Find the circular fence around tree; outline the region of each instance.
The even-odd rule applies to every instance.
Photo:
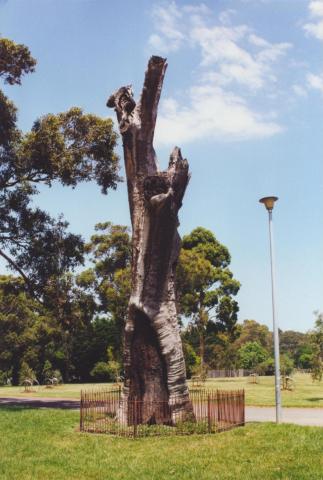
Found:
[[[144,402],[134,398],[124,400],[120,389],[115,390],[81,391],[80,418],[80,430],[84,432],[113,434],[120,436],[137,437],[155,435],[176,435],[204,433],[214,433],[245,425],[245,397],[244,390],[233,391],[207,390],[190,390],[189,401],[192,408],[188,411],[187,407],[183,409],[183,399],[174,398],[169,402]],[[143,413],[149,411],[158,412],[158,422],[151,416],[149,422],[143,421]]]

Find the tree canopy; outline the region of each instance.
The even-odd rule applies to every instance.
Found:
[[[44,295],[54,277],[67,272],[83,261],[83,242],[80,236],[68,233],[68,223],[61,218],[53,219],[46,212],[32,206],[32,196],[38,193],[37,185],[41,183],[50,186],[55,181],[67,186],[74,186],[83,181],[96,181],[103,193],[115,188],[120,178],[118,174],[119,162],[115,150],[117,137],[111,119],[104,119],[92,114],[84,114],[81,108],[73,107],[66,112],[47,114],[36,120],[29,132],[22,132],[17,125],[17,109],[0,89],[0,254],[11,267],[22,276],[31,293],[40,296]],[[7,38],[0,38],[0,78],[9,85],[20,84],[23,76],[35,70],[36,61],[26,46],[17,44]]]
[[[214,335],[221,333],[233,335],[237,321],[238,303],[233,299],[240,289],[240,283],[234,278],[229,266],[231,259],[228,249],[218,241],[212,232],[199,226],[189,234],[183,237],[177,272],[177,288],[179,312],[190,320],[192,328],[198,333],[199,339],[201,362],[205,361],[205,338],[207,334]]]

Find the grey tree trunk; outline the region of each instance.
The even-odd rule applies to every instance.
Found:
[[[166,171],[159,171],[153,146],[153,141],[158,105],[167,64],[165,59],[153,55],[149,61],[140,101],[135,103],[131,86],[121,87],[108,99],[107,106],[115,109],[123,141],[124,155],[132,228],[132,288],[125,331],[124,363],[125,369],[125,380],[123,392],[124,405],[130,399],[136,398],[141,406],[137,418],[138,423],[173,423],[192,409],[189,401],[184,358],[177,318],[175,295],[175,273],[180,247],[180,238],[177,231],[178,223],[178,214],[189,178],[187,161],[183,159],[179,148],[175,147],[170,157],[169,165]],[[160,408],[156,402],[168,403],[169,408]],[[128,423],[131,423],[130,413],[128,409]],[[176,408],[172,407],[176,398]]]

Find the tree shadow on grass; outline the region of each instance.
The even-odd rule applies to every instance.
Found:
[[[76,410],[80,407],[79,401],[58,399],[27,399],[11,398],[0,398],[0,408],[9,408],[11,409],[16,407],[21,409],[30,408],[36,409],[41,408],[68,409],[72,409]]]
[[[313,398],[308,398],[305,400],[312,402],[316,402],[323,401],[323,397],[311,397]]]
[[[15,406],[11,405],[3,406],[5,405],[0,405],[0,413],[3,412],[7,412],[14,413],[21,412],[27,410],[35,410],[35,408],[34,407],[24,406]]]

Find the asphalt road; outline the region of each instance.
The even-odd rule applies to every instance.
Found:
[[[293,423],[301,425],[318,426],[323,427],[323,408],[282,408],[282,423]],[[246,407],[246,421],[248,422],[255,421],[259,422],[268,421],[275,421],[275,407]]]
[[[33,408],[49,408],[72,409],[78,409],[80,405],[79,401],[74,399],[58,398],[43,398],[9,397],[0,397],[0,406],[25,406]],[[323,408],[282,408],[282,423],[293,423],[301,425],[318,426],[323,427]],[[275,407],[252,407],[248,406],[246,409],[246,422],[275,422]]]

